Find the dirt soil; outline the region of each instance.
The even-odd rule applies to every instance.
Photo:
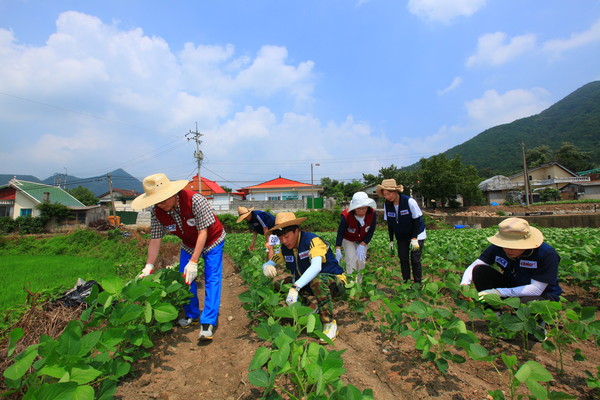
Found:
[[[429,209],[425,210],[430,213],[442,215],[445,214],[473,216],[498,216],[497,211],[505,212],[507,216],[512,215],[522,215],[540,213],[551,213],[556,215],[571,214],[588,214],[600,212],[600,204],[594,203],[575,203],[573,204],[557,204],[521,206],[471,206],[458,209],[443,209],[438,208],[435,210]]]
[[[222,299],[219,325],[213,341],[206,345],[197,341],[198,326],[186,329],[178,328],[156,340],[152,356],[137,363],[131,376],[119,385],[115,398],[122,400],[158,399],[163,400],[198,399],[250,400],[260,398],[261,391],[249,384],[247,368],[256,350],[263,343],[256,336],[237,295],[246,290],[233,262],[226,255],[224,262]],[[507,377],[504,367],[497,363],[502,376],[488,363],[471,361],[461,364],[452,364],[446,376],[439,373],[432,363],[421,360],[420,352],[414,349],[414,341],[410,338],[387,338],[380,333],[379,328],[348,308],[344,302],[336,302],[336,318],[340,331],[332,349],[346,350],[343,356],[346,373],[342,379],[362,390],[372,389],[376,399],[442,399],[455,400],[488,399],[487,390],[507,389],[502,380]],[[533,345],[528,358],[539,362],[553,374],[552,390],[559,390],[575,396],[579,399],[598,399],[599,393],[587,388],[584,370],[595,371],[600,362],[600,352],[591,341],[578,344],[587,360],[582,362],[573,361],[570,351],[565,358],[565,372],[561,375],[556,368],[556,354],[549,354],[542,350],[539,343]],[[528,360],[519,342],[499,342],[493,343],[498,353],[517,354],[521,362]],[[475,324],[475,331],[486,348],[493,348],[484,322]],[[598,306],[597,293],[587,301]],[[200,299],[204,292],[200,288]]]

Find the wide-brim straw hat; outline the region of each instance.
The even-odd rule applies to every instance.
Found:
[[[487,238],[488,241],[497,246],[510,249],[533,249],[539,247],[543,243],[544,239],[542,232],[538,229],[529,225],[527,221],[523,219],[514,217],[503,220],[498,226],[498,232],[493,236]]]
[[[383,197],[383,190],[394,191],[396,191],[400,193],[404,191],[403,185],[397,185],[395,179],[384,179],[381,184],[377,185],[376,188],[376,192],[379,197]]]
[[[140,210],[152,206],[165,200],[176,194],[187,186],[187,184],[190,182],[186,180],[172,181],[163,173],[158,173],[145,177],[142,184],[145,193],[137,197],[133,200],[131,205],[133,209]]]
[[[369,198],[368,194],[365,192],[356,192],[353,196],[347,211],[352,211],[358,208],[363,207],[371,207],[372,209],[376,209],[376,203],[373,199]]]
[[[238,207],[238,212],[239,218],[237,219],[237,223],[239,223],[243,221],[254,209],[254,207],[248,209],[248,208],[241,206]]]
[[[306,221],[307,217],[303,217],[297,218],[293,212],[281,212],[276,215],[275,221],[275,225],[267,232],[268,235],[273,234],[277,231],[286,227],[294,225],[299,225],[305,221]]]

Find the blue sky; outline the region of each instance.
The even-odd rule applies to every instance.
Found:
[[[0,0],[0,174],[32,174],[41,179],[64,173],[83,178],[122,168],[138,178],[161,171],[173,179],[187,179],[196,174],[195,144],[185,136],[197,127],[201,133],[204,158],[201,175],[235,189],[281,176],[304,182],[311,181],[311,163],[314,183],[325,177],[348,181],[392,164],[402,167],[447,150],[494,126],[538,113],[586,83],[600,79],[600,1],[452,0],[390,0],[140,1]]]

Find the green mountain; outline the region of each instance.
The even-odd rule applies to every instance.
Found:
[[[474,165],[480,172],[490,176],[498,174],[505,175],[510,175],[522,170],[522,154],[520,142],[524,142],[526,149],[530,149],[543,145],[548,145],[553,151],[560,147],[564,142],[571,142],[581,151],[591,152],[591,162],[600,167],[600,81],[594,81],[583,86],[539,114],[517,120],[511,123],[501,125],[488,129],[460,145],[454,147],[443,153],[447,158],[451,159],[460,154],[464,164]]]

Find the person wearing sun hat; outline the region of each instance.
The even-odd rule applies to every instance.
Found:
[[[183,328],[201,323],[199,340],[211,340],[216,326],[220,307],[222,272],[222,260],[225,232],[221,223],[204,197],[198,193],[184,188],[190,183],[186,180],[172,181],[162,172],[145,177],[143,183],[144,193],[132,201],[132,208],[139,210],[150,207],[151,215],[151,238],[148,249],[146,264],[140,275],[142,278],[152,273],[161,245],[163,236],[169,232],[182,239],[180,254],[180,272],[183,274],[193,296],[189,303],[184,306],[185,318],[179,320],[179,325]],[[204,276],[205,286],[204,309],[200,311],[196,280],[198,269],[198,261],[201,256],[204,260]]]
[[[422,212],[416,201],[412,198],[403,194],[403,185],[397,185],[395,179],[384,179],[381,184],[376,186],[376,191],[377,195],[385,199],[384,210],[384,220],[388,223],[389,243],[390,251],[393,252],[395,238],[397,245],[397,253],[400,259],[402,277],[406,283],[410,280],[412,266],[413,282],[420,283],[422,279],[422,268],[421,259],[422,251],[426,237],[426,233],[425,224],[422,217]]]
[[[376,203],[364,192],[360,191],[353,194],[349,207],[342,212],[336,239],[336,258],[339,263],[342,258],[342,247],[345,255],[346,267],[346,273],[350,274],[355,271],[359,272],[365,267],[368,248],[376,227]],[[357,276],[357,281],[361,281],[360,272]]]
[[[495,294],[501,297],[519,297],[522,303],[534,300],[552,300],[557,301],[562,291],[558,281],[558,269],[560,258],[555,249],[545,242],[543,234],[540,230],[532,226],[525,219],[512,217],[506,219],[499,223],[497,233],[486,239],[491,243],[475,261],[465,270],[461,281],[462,285],[474,284],[479,293],[480,299],[485,300],[486,295]],[[494,268],[494,263],[498,268]]]
[[[270,259],[273,255],[273,247],[279,243],[278,238],[274,235],[267,235],[268,230],[274,226],[275,222],[275,217],[271,214],[264,211],[254,210],[254,208],[247,208],[239,205],[238,210],[238,216],[237,223],[241,223],[242,221],[246,221],[249,228],[253,233],[251,244],[249,247],[250,252],[254,250],[255,245],[258,234],[264,235],[267,241],[265,245],[268,252],[267,259]]]
[[[287,294],[286,302],[288,306],[298,301],[299,295],[306,301],[311,294],[316,298],[316,308],[323,326],[323,332],[331,341],[336,339],[338,330],[336,321],[334,317],[332,297],[343,294],[345,278],[343,271],[331,250],[328,243],[314,233],[301,231],[299,226],[308,218],[304,217],[297,218],[293,212],[281,212],[276,215],[275,225],[267,233],[277,235],[281,243],[281,252],[274,254],[273,258],[263,265],[263,272],[265,276],[272,278],[277,276],[277,265],[285,265],[292,275],[289,283],[293,283]]]

